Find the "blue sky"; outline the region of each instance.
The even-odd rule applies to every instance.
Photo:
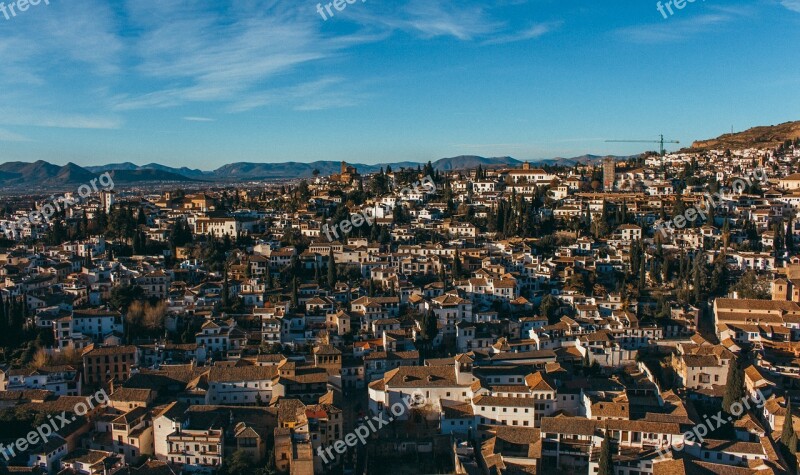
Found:
[[[16,160],[93,165],[126,161],[210,169],[235,161],[260,162],[342,160],[358,163],[430,160],[464,154],[491,156],[509,155],[526,160],[593,153],[637,153],[642,146],[603,143],[605,139],[654,139],[661,133],[685,143],[730,131],[800,119],[800,62],[800,0],[694,1],[665,20],[652,0],[579,1],[551,0],[442,1],[438,0],[358,0],[324,21],[312,0],[247,1],[49,0],[6,20],[0,12],[0,162]]]

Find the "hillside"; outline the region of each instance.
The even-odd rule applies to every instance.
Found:
[[[773,148],[779,146],[787,140],[795,140],[800,138],[800,121],[796,121],[770,126],[761,126],[752,128],[745,131],[732,134],[726,134],[714,139],[703,140],[694,142],[688,151],[700,151],[714,149]]]

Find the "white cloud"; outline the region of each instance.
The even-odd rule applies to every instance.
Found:
[[[180,3],[171,5],[157,17],[152,16],[152,10],[163,8],[163,3],[152,0],[137,0],[129,3],[132,21],[142,27],[143,32],[135,41],[133,47],[139,60],[135,70],[162,88],[141,94],[128,94],[115,97],[114,109],[121,110],[179,106],[186,103],[207,102],[232,103],[234,109],[246,110],[253,107],[241,107],[245,103],[265,103],[263,91],[271,91],[285,83],[285,76],[308,64],[328,59],[354,45],[377,40],[378,36],[356,33],[327,39],[320,32],[321,19],[310,11],[282,2],[268,1],[261,9],[238,5],[225,12],[225,16],[210,9],[187,7]]]
[[[324,77],[319,79],[302,83],[292,86],[264,91],[251,95],[240,101],[235,102],[228,108],[228,112],[241,112],[271,105],[288,105],[296,110],[307,111],[351,107],[357,105],[362,99],[366,98],[366,94],[357,90],[354,85],[346,82],[344,78],[338,77]]]
[[[216,120],[215,119],[204,117],[189,116],[187,117],[183,117],[183,120],[193,122],[213,122]]]
[[[515,33],[500,36],[487,40],[483,42],[484,45],[503,44],[529,40],[538,38],[555,30],[563,24],[562,22],[552,22],[550,23],[544,23],[535,25],[525,30]]]
[[[123,42],[117,35],[116,13],[107,3],[100,0],[75,0],[70,2],[52,2],[48,7],[43,3],[16,17],[13,22],[0,21],[0,56],[2,60],[2,73],[0,77],[0,90],[6,91],[0,97],[0,124],[51,127],[82,128],[118,128],[121,122],[118,117],[107,117],[103,86],[122,70]]]
[[[616,33],[632,42],[653,44],[658,43],[667,43],[685,40],[696,35],[730,23],[748,14],[749,9],[736,7],[725,7],[720,6],[711,8],[712,12],[690,16],[685,11],[681,13],[686,17],[671,17],[666,20],[661,20],[655,24],[640,25],[618,29]]]
[[[788,9],[796,12],[800,12],[800,0],[780,0],[781,5]]]
[[[32,141],[28,138],[23,136],[9,131],[4,129],[0,128],[0,142],[27,142]]]

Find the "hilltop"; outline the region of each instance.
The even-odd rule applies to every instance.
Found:
[[[703,140],[694,142],[691,148],[684,151],[700,151],[712,149],[737,149],[756,148],[761,149],[774,148],[779,146],[788,140],[795,140],[800,138],[800,121],[795,121],[769,126],[760,126],[749,129],[745,131],[731,134],[725,134],[713,139]]]

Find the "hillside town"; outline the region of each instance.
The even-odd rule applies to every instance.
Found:
[[[5,197],[0,212],[0,455],[0,473],[65,474],[457,474],[461,475],[574,474],[797,474],[800,430],[800,170],[800,138],[772,147],[704,149],[595,160],[571,165],[528,163],[443,170],[430,164],[365,173],[344,162],[336,174],[228,185],[195,183],[154,191],[143,186],[100,189],[61,203],[47,219],[26,219],[53,200],[52,196]]]

